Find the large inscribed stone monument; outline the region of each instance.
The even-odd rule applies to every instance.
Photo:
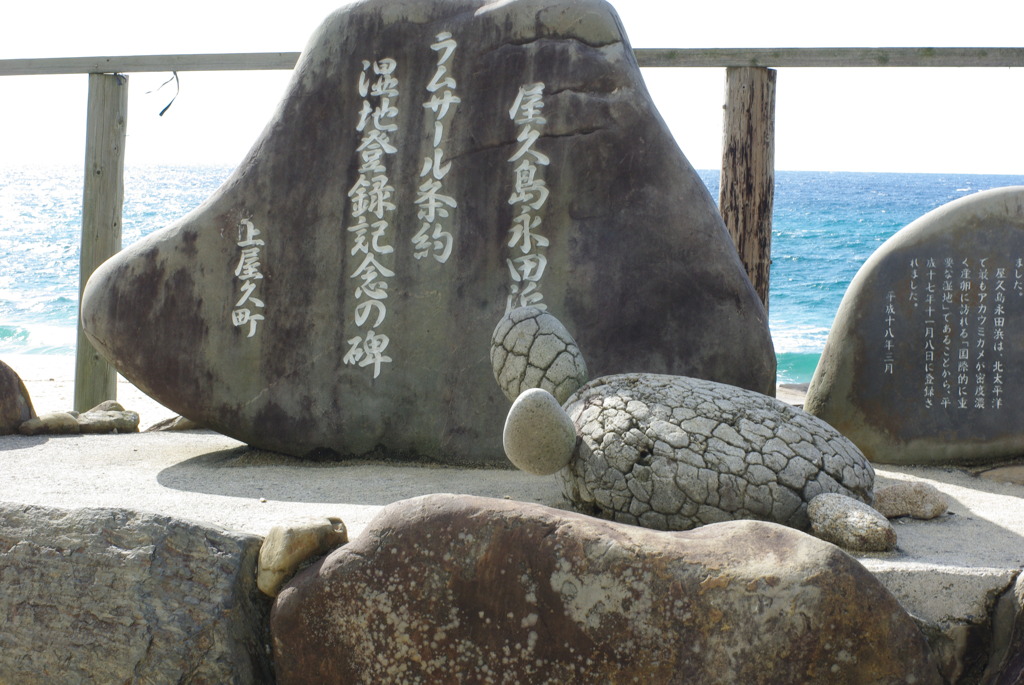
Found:
[[[899,231],[866,262],[852,282],[842,302],[808,393],[804,409],[833,425],[854,442],[872,460],[885,463],[918,464],[991,460],[1024,454],[1024,403],[1019,393],[1024,374],[1024,186],[979,192],[936,209]]]
[[[83,300],[82,320],[92,341],[123,375],[167,406],[211,428],[261,447],[301,456],[327,450],[343,456],[372,453],[461,462],[503,462],[500,431],[509,402],[494,384],[488,355],[491,331],[504,313],[525,304],[549,310],[572,329],[594,375],[633,371],[688,375],[774,394],[775,361],[765,313],[747,279],[713,202],[651,102],[617,15],[605,2],[544,0],[412,2],[369,0],[342,8],[326,20],[307,46],[277,113],[230,179],[199,209],[113,258],[92,276]]]

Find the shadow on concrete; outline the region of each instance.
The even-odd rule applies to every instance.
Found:
[[[559,486],[553,477],[537,477],[512,469],[478,468],[377,461],[314,462],[242,446],[200,455],[163,469],[156,478],[161,486],[178,490],[241,498],[261,498],[285,502],[330,503],[382,506],[398,500],[439,492],[465,494],[539,502],[553,506],[564,505]]]
[[[949,505],[948,513],[934,520],[896,519],[892,521],[898,537],[898,551],[888,554],[863,554],[858,557],[883,560],[923,562],[952,568],[975,569],[1020,569],[1024,566],[1024,488],[1018,485],[990,481],[979,477],[967,470],[950,467],[928,467],[876,465],[876,488],[902,481],[924,481],[938,488],[946,498]]]
[[[29,449],[40,446],[46,443],[51,436],[46,435],[26,436],[20,434],[0,435],[0,452],[25,449]]]

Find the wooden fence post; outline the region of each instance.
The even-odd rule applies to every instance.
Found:
[[[774,184],[774,119],[776,70],[760,67],[728,67],[727,72],[726,99],[724,121],[723,154],[720,182],[719,208],[749,277],[766,310],[768,310],[771,256],[771,238]]]
[[[86,283],[94,270],[108,258],[120,250],[123,195],[123,169],[127,122],[128,80],[124,75],[90,73],[89,78],[80,270],[79,304]],[[108,399],[116,399],[116,371],[98,354],[85,336],[79,317],[77,342],[74,408],[78,411],[85,411]]]

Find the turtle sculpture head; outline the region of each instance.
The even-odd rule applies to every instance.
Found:
[[[492,338],[491,359],[497,381],[512,402],[502,435],[506,455],[519,469],[539,475],[558,474],[565,495],[578,510],[621,522],[664,530],[684,530],[715,522],[736,519],[770,520],[804,530],[808,529],[807,504],[820,493],[840,493],[871,504],[875,471],[857,447],[826,423],[776,399],[736,387],[689,377],[636,373],[605,376],[588,382],[582,354],[566,329],[554,316],[531,307],[511,311],[498,325]]]

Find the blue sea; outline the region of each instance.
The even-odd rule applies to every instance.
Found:
[[[893,233],[930,210],[974,192],[1009,185],[1024,185],[1024,176],[777,171],[773,222],[770,324],[778,359],[779,383],[806,383],[812,376],[842,296],[861,264]],[[75,352],[82,183],[82,168],[0,168],[0,359],[9,354],[70,355]],[[122,243],[127,246],[150,232],[163,228],[203,202],[230,175],[231,167],[163,167],[126,168]],[[718,171],[699,172],[714,198],[718,198]]]

